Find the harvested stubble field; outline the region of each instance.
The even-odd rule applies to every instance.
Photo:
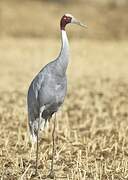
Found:
[[[68,68],[68,93],[64,105],[57,115],[56,144],[55,169],[57,179],[88,180],[115,180],[128,179],[128,91],[128,75],[127,70],[128,64],[127,60],[128,52],[127,50],[128,42],[107,42],[89,41],[78,39],[76,40],[70,40],[72,59]],[[35,153],[31,151],[31,147],[28,136],[27,127],[26,95],[29,84],[33,77],[41,68],[45,64],[56,55],[59,50],[59,42],[56,38],[51,40],[45,39],[8,39],[3,38],[0,42],[0,74],[1,78],[0,97],[0,175],[2,180],[33,179],[41,179],[49,173],[52,146],[51,139],[52,119],[49,127],[40,137],[39,168],[39,176],[32,178],[35,162]]]

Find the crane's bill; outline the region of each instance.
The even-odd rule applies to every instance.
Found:
[[[79,25],[83,27],[87,28],[87,25],[84,24],[80,22],[80,21],[73,17],[71,21],[71,23]]]
[[[79,25],[85,28],[88,28],[88,26],[80,22],[79,21]]]

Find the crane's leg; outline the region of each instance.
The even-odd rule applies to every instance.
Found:
[[[35,175],[37,175],[38,167],[38,158],[39,144],[39,123],[40,119],[38,119],[38,123],[37,132],[37,136],[36,149],[36,164]]]
[[[39,118],[37,122],[38,124],[37,124],[37,144],[36,144],[36,169],[35,169],[35,175],[37,175],[37,171],[38,171],[39,132],[41,127],[41,119],[42,119],[42,113],[44,110],[45,109],[45,106],[43,106],[40,108],[40,115]],[[44,124],[43,124],[43,129],[44,129]],[[44,122],[43,122],[44,123]]]
[[[52,139],[53,143],[52,152],[52,158],[51,167],[51,171],[55,170],[53,169],[54,167],[54,163],[55,149],[55,137],[56,123],[56,113],[55,116],[53,126]]]
[[[53,126],[52,137],[52,144],[53,142],[52,149],[52,154],[51,167],[50,172],[48,176],[53,179],[55,175],[54,174],[54,164],[55,150],[55,137],[56,123],[56,112],[55,115]]]

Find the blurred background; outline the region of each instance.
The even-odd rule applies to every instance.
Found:
[[[127,21],[128,17],[128,0],[68,0],[10,0],[0,0],[0,36],[24,38],[30,37],[35,38],[44,38],[51,37],[55,38],[60,36],[58,34],[59,26],[59,22],[60,18],[63,14],[68,12],[80,19],[87,24],[89,28],[86,33],[82,32],[80,28],[72,28],[71,30],[70,37],[76,38],[76,36],[81,38],[85,37],[90,39],[109,40],[113,39],[118,40],[122,40],[128,38],[128,25]]]
[[[35,162],[35,157],[31,150],[28,137],[27,126],[27,108],[26,103],[27,91],[30,83],[33,78],[45,64],[56,58],[59,53],[61,45],[60,30],[59,23],[63,14],[70,13],[82,22],[88,25],[87,29],[74,25],[68,25],[66,28],[70,44],[71,60],[69,64],[67,72],[68,78],[68,91],[63,108],[57,115],[57,134],[56,143],[57,151],[56,167],[59,176],[65,176],[69,179],[98,179],[102,180],[107,179],[128,179],[128,95],[128,0],[0,0],[0,130],[0,145],[1,149],[0,154],[0,175],[1,179],[31,179]],[[48,131],[44,132],[43,136],[41,136],[39,169],[40,177],[48,173],[50,165],[51,139],[51,122]]]
[[[73,61],[68,69],[69,75],[69,80],[74,80],[85,75],[94,77],[96,76],[107,76],[116,77],[125,75],[127,78],[127,50],[128,28],[128,0],[75,0],[77,1],[69,0],[4,0],[0,0],[0,61],[1,69],[0,74],[2,78],[1,86],[1,90],[19,88],[23,87],[26,93],[28,85],[33,77],[44,65],[57,56],[60,50],[61,43],[60,38],[60,19],[64,13],[70,13],[89,26],[86,30],[74,25],[66,28],[71,45],[71,58]],[[75,70],[76,72],[76,78],[71,78]]]

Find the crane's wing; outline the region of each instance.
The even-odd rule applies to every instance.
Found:
[[[30,131],[32,135],[32,136],[36,136],[36,132],[38,128],[38,122],[40,122],[39,127],[40,126],[45,126],[45,121],[46,123],[48,118],[49,120],[56,111],[57,113],[58,108],[60,107],[64,100],[65,94],[66,96],[67,83],[66,76],[62,77],[55,73],[55,64],[51,63],[50,63],[44,67],[35,78],[32,82],[29,89],[28,94],[28,107],[29,123]]]
[[[39,103],[38,96],[40,88],[44,78],[42,77],[44,76],[38,75],[37,75],[32,82],[29,88],[28,93],[27,100],[28,104],[28,108],[29,112],[32,112],[32,110],[36,119],[39,115]]]
[[[30,85],[28,92],[27,100],[28,108],[28,112],[29,126],[30,132],[34,140],[35,139],[37,128],[38,130],[38,121],[40,114],[40,107],[39,96],[39,92],[42,82],[43,84],[44,79],[44,75],[40,73],[34,78],[34,79]]]

